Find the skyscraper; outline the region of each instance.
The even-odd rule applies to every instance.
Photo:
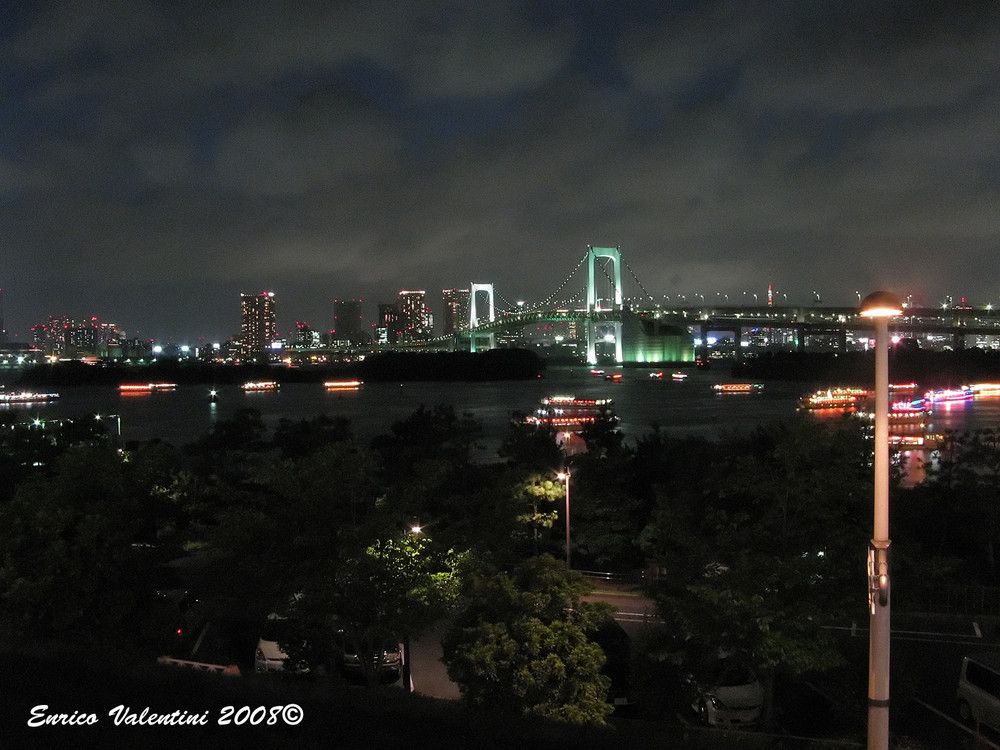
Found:
[[[340,340],[348,340],[352,343],[361,343],[370,339],[369,335],[363,329],[361,310],[362,300],[356,299],[345,300],[334,299],[334,324],[331,337]]]
[[[241,343],[244,356],[255,357],[265,354],[277,337],[274,296],[274,292],[262,292],[258,294],[241,293],[242,320],[241,329]]]
[[[449,335],[468,327],[470,319],[470,309],[471,293],[469,289],[444,289],[442,293],[443,310],[442,314],[443,334]]]
[[[414,291],[401,290],[399,294],[397,303],[400,319],[401,341],[419,341],[429,339],[433,332],[433,320],[431,312],[426,303],[426,294],[424,290]]]
[[[398,309],[395,304],[390,304],[380,303],[378,306],[378,324],[375,334],[375,343],[381,345],[397,343],[400,329],[400,317]]]

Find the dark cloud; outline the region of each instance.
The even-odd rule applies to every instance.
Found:
[[[808,301],[816,289],[827,302],[849,304],[861,293],[882,285],[935,300],[950,294],[985,304],[999,292],[991,273],[1000,227],[1000,130],[1000,28],[993,4],[918,2],[595,2],[498,2],[188,3],[123,0],[118,2],[18,4],[0,27],[0,71],[6,90],[0,109],[0,272],[6,328],[19,333],[49,314],[97,315],[154,338],[224,338],[237,330],[239,291],[275,290],[283,329],[300,319],[327,328],[335,296],[390,301],[401,288],[426,288],[433,308],[439,288],[492,281],[506,299],[543,299],[560,286],[590,245],[620,245],[631,270],[652,294],[743,298],[772,285],[792,301]],[[640,293],[626,272],[626,293]]]

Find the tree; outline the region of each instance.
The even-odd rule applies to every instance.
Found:
[[[939,573],[942,561],[949,568],[964,564],[965,582],[976,579],[993,584],[999,578],[996,548],[1000,541],[1000,435],[992,429],[946,434],[936,454],[936,460],[925,465],[926,479],[907,494],[916,507],[905,505],[905,529],[913,535],[914,541],[925,545],[921,555],[909,555],[903,558],[907,570],[912,570],[915,580],[925,582]],[[938,565],[930,568],[920,563],[933,555]],[[939,556],[949,552],[955,560],[950,566]]]
[[[610,606],[581,601],[590,586],[579,574],[566,570],[564,564],[545,554],[528,560],[508,574],[485,568],[469,575],[463,590],[464,605],[445,641],[445,661],[450,677],[458,683],[464,700],[476,707],[494,709],[516,715],[536,716],[579,724],[603,725],[613,708],[606,700],[611,681],[601,672],[606,658],[600,647],[590,637],[611,614]]]
[[[378,643],[415,634],[443,612],[453,597],[462,556],[439,546],[424,534],[410,534],[406,514],[389,503],[383,470],[377,454],[357,448],[353,442],[339,440],[295,460],[272,459],[246,480],[257,491],[251,502],[235,505],[222,513],[210,539],[206,568],[221,591],[241,590],[247,598],[255,599],[263,617],[271,610],[294,619],[287,642],[279,643],[291,658],[318,665],[334,661],[338,631],[343,631],[360,644],[361,653],[374,653]],[[365,678],[375,680],[373,664],[362,658]]]
[[[653,521],[643,534],[651,560],[666,572],[652,590],[671,637],[661,645],[660,658],[688,668],[724,653],[762,670],[769,689],[776,669],[794,674],[829,669],[841,660],[823,626],[850,616],[857,605],[856,585],[860,577],[859,558],[869,536],[871,487],[868,450],[859,426],[850,422],[827,427],[805,419],[758,429],[748,437],[730,436],[715,447],[715,464],[696,481],[662,496]]]
[[[12,499],[0,505],[0,621],[6,631],[23,636],[64,638],[73,642],[128,644],[139,628],[144,609],[144,596],[154,592],[143,590],[144,575],[154,562],[145,551],[132,545],[142,532],[144,512],[141,499],[131,493],[131,476],[121,454],[105,441],[71,447],[57,459],[52,476],[29,479],[18,486]]]
[[[292,609],[292,614],[301,627],[300,636],[294,643],[283,644],[291,657],[305,644],[313,659],[329,660],[336,648],[335,635],[341,632],[357,643],[363,678],[369,684],[374,684],[379,676],[378,663],[365,655],[379,656],[380,644],[388,641],[397,642],[416,635],[445,614],[457,596],[460,569],[465,556],[454,552],[437,550],[423,534],[403,533],[390,538],[375,540],[361,552],[335,561],[325,575],[315,575],[302,581],[301,592]]]
[[[341,416],[331,417],[322,414],[312,419],[295,422],[286,418],[282,418],[275,429],[272,442],[284,458],[300,458],[330,443],[352,440],[349,419]]]

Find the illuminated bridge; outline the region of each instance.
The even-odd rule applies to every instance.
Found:
[[[498,336],[520,334],[526,326],[542,323],[576,323],[585,331],[587,362],[597,363],[599,345],[614,349],[613,359],[620,363],[684,362],[708,355],[708,342],[712,333],[732,334],[738,357],[743,336],[754,333],[772,347],[803,350],[818,346],[846,351],[849,339],[866,340],[874,336],[870,320],[859,317],[857,307],[766,305],[658,305],[622,257],[619,247],[590,247],[573,271],[545,301],[532,304],[512,304],[496,292],[492,283],[471,284],[469,325],[455,334],[421,344],[425,347],[476,350],[495,347]],[[1000,337],[1000,310],[962,305],[936,308],[904,308],[904,314],[889,321],[890,332],[902,338],[936,337],[950,341],[951,348],[964,349],[969,337]],[[623,265],[643,294],[633,300],[624,294],[621,277]],[[564,292],[586,263],[587,273],[586,287],[568,298]],[[496,310],[497,297],[506,305],[503,311]]]

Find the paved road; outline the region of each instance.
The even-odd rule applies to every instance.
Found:
[[[410,645],[411,683],[412,691],[426,696],[444,699],[456,699],[460,697],[458,686],[448,678],[445,666],[441,660],[443,655],[442,640],[448,628],[448,621],[442,621],[417,638],[412,640]]]

